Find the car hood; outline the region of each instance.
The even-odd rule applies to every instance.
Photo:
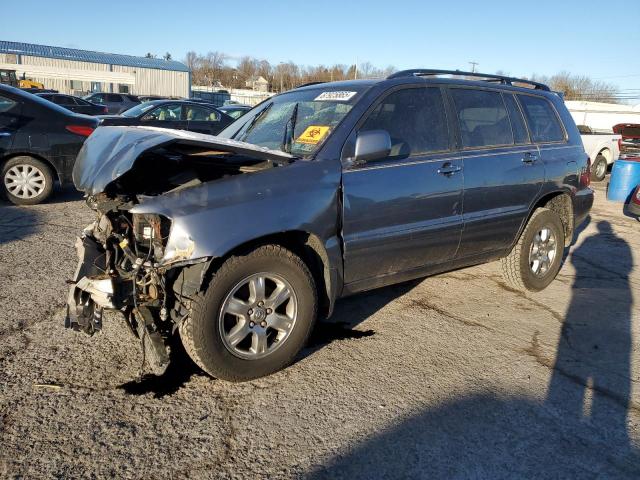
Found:
[[[173,130],[154,127],[131,127],[106,126],[97,128],[85,142],[77,157],[73,171],[73,181],[77,189],[89,195],[95,195],[105,190],[108,185],[130,170],[141,155],[149,150],[174,144],[212,148],[226,152],[249,156],[256,159],[285,164],[295,157],[284,152],[216,136],[178,130]]]

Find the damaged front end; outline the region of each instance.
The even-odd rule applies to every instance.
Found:
[[[70,285],[65,326],[92,335],[102,329],[103,310],[113,310],[123,313],[133,334],[140,339],[146,361],[154,374],[163,374],[169,363],[168,342],[180,324],[190,313],[192,297],[200,290],[212,258],[198,243],[198,236],[181,222],[181,214],[188,215],[186,205],[204,205],[208,200],[206,186],[212,182],[222,182],[236,175],[257,172],[289,163],[291,156],[239,142],[186,132],[130,127],[101,127],[88,139],[79,155],[74,172],[74,184],[87,194],[87,203],[96,213],[96,221],[86,228],[76,242],[79,263]]]

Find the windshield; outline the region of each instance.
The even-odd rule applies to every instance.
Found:
[[[306,157],[313,155],[352,108],[362,94],[363,86],[353,88],[339,89],[335,87],[330,90],[326,88],[295,90],[272,98],[266,101],[259,107],[248,113],[221,132],[219,136],[233,139],[276,150],[282,150],[295,156]]]
[[[142,103],[135,106],[125,111],[120,115],[132,118],[137,117],[141,115],[154,107],[158,104],[150,102],[145,102],[147,103]]]

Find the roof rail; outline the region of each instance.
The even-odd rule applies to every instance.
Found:
[[[420,69],[412,69],[395,72],[386,78],[389,79],[416,76],[458,75],[456,76],[474,77],[489,82],[495,82],[507,85],[513,85],[513,83],[519,83],[531,85],[536,89],[541,90],[550,91],[550,88],[545,84],[529,80],[494,74],[486,74],[474,72],[468,72],[457,70]]]

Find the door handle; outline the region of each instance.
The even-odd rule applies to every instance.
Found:
[[[538,159],[538,155],[534,153],[528,152],[526,152],[523,157],[522,160],[523,163],[531,164],[532,163]]]
[[[454,174],[462,170],[462,167],[446,162],[448,163],[443,164],[442,167],[437,170],[438,173],[442,175],[449,176]]]

